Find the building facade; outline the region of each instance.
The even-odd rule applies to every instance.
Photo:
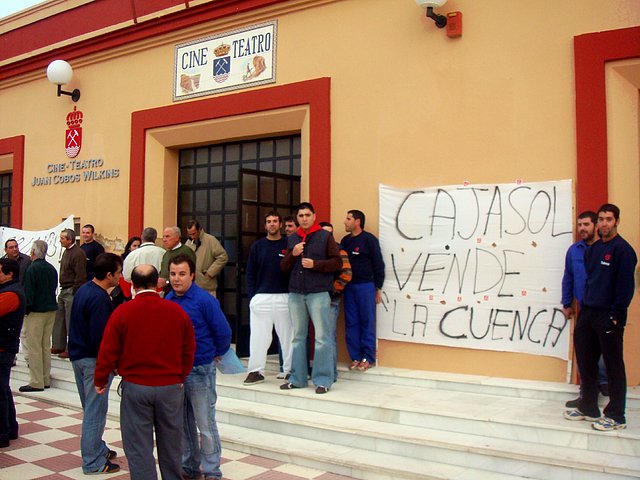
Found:
[[[635,0],[613,0],[605,5],[594,0],[523,2],[451,0],[436,10],[462,25],[462,36],[449,36],[412,0],[53,0],[0,21],[0,182],[2,223],[29,230],[46,229],[70,214],[96,226],[96,232],[115,251],[146,226],[184,225],[193,216],[223,242],[231,258],[221,280],[221,299],[240,347],[249,339],[243,271],[249,246],[261,232],[262,215],[274,206],[285,212],[302,199],[315,204],[319,218],[333,221],[339,239],[346,210],[356,208],[367,212],[367,230],[378,233],[379,184],[405,188],[445,185],[573,180],[575,213],[611,201],[623,211],[620,232],[634,247],[640,244],[639,150],[640,11]],[[378,340],[378,364],[386,366],[565,382],[574,369],[570,360],[546,356]],[[73,66],[73,78],[60,88],[82,92],[77,103],[68,95],[56,96],[56,87],[47,80],[46,67],[58,58]],[[640,340],[640,300],[634,299],[625,341],[631,346]],[[627,347],[630,385],[640,381],[637,353]]]

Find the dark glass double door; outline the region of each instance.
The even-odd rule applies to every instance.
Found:
[[[180,150],[179,162],[178,224],[185,235],[187,222],[193,218],[197,219],[206,231],[219,239],[229,256],[228,263],[219,277],[218,296],[223,310],[232,328],[237,353],[241,356],[249,356],[249,311],[246,290],[245,272],[251,244],[264,235],[264,215],[271,210],[277,210],[284,218],[300,201],[300,134],[271,138],[237,142]]]

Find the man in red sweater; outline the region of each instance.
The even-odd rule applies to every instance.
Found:
[[[157,479],[155,460],[153,456],[153,433],[154,427],[161,475],[163,479],[180,479],[182,474],[183,387],[183,382],[192,369],[195,350],[195,337],[191,321],[182,308],[174,303],[160,298],[155,289],[158,279],[158,271],[152,265],[140,265],[134,268],[131,278],[136,295],[134,299],[117,308],[108,321],[98,355],[94,378],[96,391],[102,395],[105,391],[110,372],[116,370],[123,380],[120,419],[124,451],[129,463],[131,479],[148,480]]]

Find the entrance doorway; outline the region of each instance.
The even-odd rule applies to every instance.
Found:
[[[300,201],[301,155],[301,134],[226,143],[180,150],[179,157],[178,199],[178,224],[184,233],[189,219],[198,219],[205,231],[219,238],[230,259],[218,279],[218,299],[232,329],[234,342],[239,356],[249,356],[249,310],[246,290],[245,271],[251,244],[264,234],[264,215],[270,210],[276,210],[283,216],[287,216]]]

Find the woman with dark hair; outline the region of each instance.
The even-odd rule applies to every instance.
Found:
[[[124,253],[121,255],[123,262],[127,255],[132,252],[131,251],[136,249],[140,246],[141,242],[141,237],[137,236],[135,236],[130,238],[125,246]]]

